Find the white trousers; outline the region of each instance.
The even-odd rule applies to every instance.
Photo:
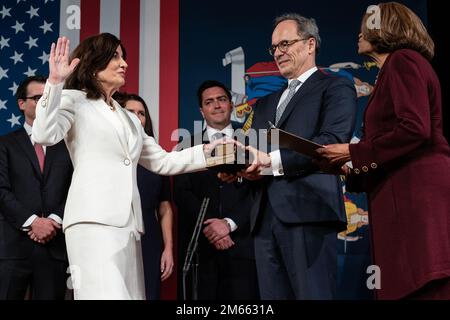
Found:
[[[145,300],[145,292],[142,253],[140,236],[136,229],[134,216],[132,212],[127,225],[121,228],[93,223],[81,223],[68,227],[65,231],[66,242],[71,274],[72,285],[74,289],[74,300]]]

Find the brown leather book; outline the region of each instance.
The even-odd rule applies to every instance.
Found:
[[[206,164],[208,169],[213,170],[218,172],[222,172],[234,174],[239,171],[244,169],[249,166],[250,162],[248,153],[243,150],[238,149],[232,142],[228,144],[218,145],[214,151],[211,155],[206,155]]]

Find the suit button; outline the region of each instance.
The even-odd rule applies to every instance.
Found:
[[[354,169],[355,174],[359,174],[360,172],[361,171],[357,168]]]
[[[363,166],[362,169],[363,172],[368,172],[368,167],[367,166]]]
[[[371,167],[372,169],[376,169],[377,168],[377,164],[375,163],[371,163]]]
[[[124,158],[124,164],[127,166],[129,166],[131,163],[130,159],[126,158],[125,160]]]

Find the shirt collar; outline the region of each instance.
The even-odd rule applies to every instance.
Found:
[[[314,67],[308,70],[302,74],[297,78],[301,83],[302,84],[314,73],[318,70],[317,66],[314,66]],[[288,86],[293,80],[295,79],[289,79],[288,82]]]
[[[32,126],[31,126],[27,123],[25,122],[23,126],[29,137],[30,136],[32,135]]]
[[[220,132],[224,134],[228,137],[231,138],[233,135],[234,130],[233,129],[231,123],[229,125],[224,128],[225,129],[220,130],[213,128],[208,125],[207,126],[206,131],[207,129],[208,139],[211,140],[211,137],[216,133]]]

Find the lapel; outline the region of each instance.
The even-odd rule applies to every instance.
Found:
[[[25,154],[29,159],[35,171],[37,176],[40,178],[42,178],[41,170],[40,169],[39,164],[34,148],[28,135],[25,129],[23,128],[19,130],[18,130],[14,136],[14,137]]]
[[[366,122],[366,119],[365,119],[368,108],[369,107],[371,102],[373,99],[381,81],[385,73],[386,67],[392,55],[391,53],[387,58],[383,66],[379,71],[377,76],[375,85],[373,90],[369,97],[368,101],[364,110],[363,117],[363,136],[365,133],[365,127],[364,123]]]
[[[201,137],[202,143],[208,144],[209,142],[210,144],[209,138],[207,132],[207,131],[205,128],[202,132]],[[195,137],[194,136],[194,140],[193,143],[192,143],[193,145],[195,140],[196,141]]]
[[[101,99],[93,101],[89,100],[89,103],[91,103],[95,109],[102,117],[106,121],[100,121],[106,123],[104,124],[110,126],[116,135],[123,150],[127,156],[129,153],[128,142],[123,134],[120,133],[117,121],[120,119],[113,119],[117,116],[110,109],[108,105]],[[121,107],[116,105],[116,112],[120,112]]]
[[[51,165],[55,157],[56,152],[59,147],[57,146],[61,143],[65,143],[64,140],[63,141],[53,146],[50,146],[46,147],[45,157],[44,168],[44,173],[43,171],[44,177],[47,177],[52,166]]]
[[[277,125],[280,129],[284,123],[289,116],[303,97],[309,93],[322,79],[323,75],[320,70],[318,70],[310,76],[302,85],[291,99],[282,115],[280,120]],[[273,114],[277,114],[275,110]],[[278,103],[279,99],[277,102]]]
[[[138,141],[139,141],[138,137],[140,136],[141,132],[141,123],[134,123],[130,116],[130,113],[126,109],[121,107],[120,104],[113,100],[115,106],[119,116],[122,120],[123,124],[126,126],[125,130],[130,129],[130,134],[127,133],[128,140],[127,143],[127,149],[131,155],[133,154],[136,148],[139,147]]]
[[[366,105],[367,106],[369,106],[374,96],[374,94],[377,90],[379,86],[380,85],[378,85],[384,76],[385,72],[387,66],[391,56],[393,55],[391,53],[387,58],[383,66],[379,71],[377,76],[375,85],[373,90]],[[367,110],[367,107],[364,109]],[[365,117],[365,113],[364,111],[364,115]]]
[[[276,112],[278,104],[279,101],[283,93],[286,89],[288,85],[286,85],[274,95],[271,97],[271,101],[269,101],[268,106],[269,106],[266,110],[266,119],[272,122],[273,123],[275,123]],[[267,122],[263,124],[264,129],[269,127],[269,125]]]

